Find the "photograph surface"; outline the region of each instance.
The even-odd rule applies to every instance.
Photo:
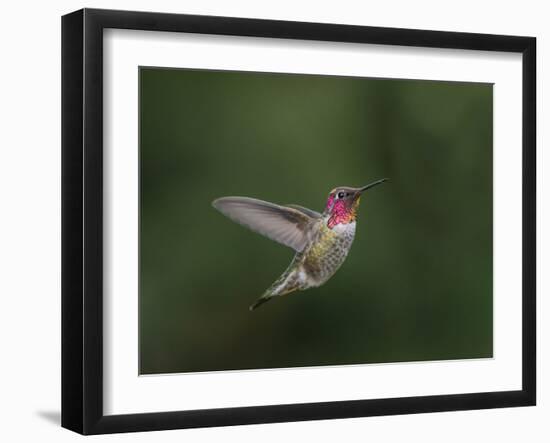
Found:
[[[493,354],[493,84],[478,83],[139,67],[140,234],[139,331],[140,374],[156,374],[488,358]]]

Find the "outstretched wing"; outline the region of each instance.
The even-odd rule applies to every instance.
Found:
[[[295,204],[287,204],[286,207],[289,207],[297,210],[305,214],[314,219],[318,219],[322,217],[322,214],[314,210]]]
[[[316,219],[296,209],[246,197],[224,197],[213,201],[212,205],[223,214],[238,223],[273,240],[290,247],[301,252],[310,239],[312,225]]]

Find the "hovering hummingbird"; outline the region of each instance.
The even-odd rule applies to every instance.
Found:
[[[234,221],[275,241],[292,248],[297,252],[286,270],[249,309],[253,310],[274,297],[284,295],[294,291],[321,286],[337,271],[344,261],[354,240],[356,225],[356,214],[362,192],[388,180],[385,178],[359,188],[345,187],[337,187],[329,193],[323,214],[298,205],[291,204],[283,206],[247,197],[223,197],[212,201],[212,206]]]

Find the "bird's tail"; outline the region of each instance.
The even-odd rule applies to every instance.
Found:
[[[296,290],[300,289],[300,285],[293,269],[290,266],[285,273],[270,286],[259,299],[250,306],[248,310],[252,311],[275,297],[287,294]]]
[[[284,274],[266,290],[261,297],[256,300],[249,308],[250,312],[254,310],[265,303],[269,301],[274,297],[280,295],[280,289],[283,287],[286,276]]]
[[[262,297],[261,297],[255,301],[251,306],[250,304],[249,310],[252,311],[254,310],[263,304],[271,300],[274,296],[274,295],[265,293]]]

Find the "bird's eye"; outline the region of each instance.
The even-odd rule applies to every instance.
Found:
[[[344,192],[340,191],[338,194],[338,198],[340,199],[344,198],[345,194]]]

